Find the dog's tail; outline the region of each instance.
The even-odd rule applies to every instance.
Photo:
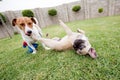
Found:
[[[59,20],[60,25],[62,26],[67,34],[67,35],[71,35],[72,33],[71,29],[61,20]]]

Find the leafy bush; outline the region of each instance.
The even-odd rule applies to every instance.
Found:
[[[6,21],[6,20],[5,16],[1,13],[0,12],[0,16],[5,23]],[[0,24],[2,24],[2,21],[0,19]]]
[[[23,10],[22,13],[23,16],[30,17],[34,17],[34,13],[30,10]]]
[[[103,11],[103,8],[99,8],[98,11],[100,13],[104,12]]]
[[[54,16],[57,15],[57,10],[55,9],[50,9],[49,11],[48,9],[48,13],[50,16]]]
[[[74,7],[73,5],[72,11],[77,12],[81,9],[81,6],[79,5],[75,5]]]

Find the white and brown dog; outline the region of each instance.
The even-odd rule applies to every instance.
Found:
[[[42,36],[42,32],[38,25],[37,24],[37,20],[34,18],[24,17],[20,17],[12,20],[12,25],[17,27],[21,34],[24,41],[27,42],[28,46],[32,48],[33,52],[31,53],[35,54],[36,52],[36,50],[32,44],[32,43],[36,42],[37,39],[38,41]],[[43,44],[42,44],[45,49],[50,49],[48,48]],[[34,38],[36,39],[35,41]]]
[[[59,38],[48,39],[46,38],[42,38],[38,39],[41,40],[39,41],[43,43],[48,47],[52,49],[60,51],[63,50],[70,49],[74,49],[76,52],[77,53],[81,55],[84,55],[89,54],[92,58],[96,58],[97,57],[95,49],[91,47],[91,43],[90,45],[88,38],[85,36],[85,32],[82,30],[78,29],[78,32],[72,32],[70,28],[60,20],[59,19],[60,23],[60,24],[64,29],[67,35],[61,39]]]

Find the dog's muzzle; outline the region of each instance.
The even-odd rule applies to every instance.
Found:
[[[29,36],[31,36],[32,32],[33,31],[28,30],[30,31],[27,31],[26,35]]]
[[[97,58],[97,54],[94,48],[90,48],[88,52],[89,55],[93,58]]]

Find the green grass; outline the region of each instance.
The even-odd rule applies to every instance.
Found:
[[[74,32],[78,28],[83,29],[88,37],[93,47],[95,47],[96,51],[97,51],[98,57],[97,59],[92,59],[91,57],[87,56],[81,56],[74,53],[76,52],[72,50],[62,51],[60,52],[52,50],[48,51],[44,50],[42,46],[40,44],[37,54],[34,55],[26,53],[27,49],[22,48],[22,39],[20,35],[16,35],[11,39],[8,38],[0,40],[0,80],[120,80],[120,16],[111,16],[113,17],[108,17],[93,19],[81,21],[76,21],[67,23]],[[44,34],[48,33],[51,38],[56,36],[63,37],[65,34],[64,30],[60,27],[60,26],[56,25],[54,26],[50,26],[42,29]]]

